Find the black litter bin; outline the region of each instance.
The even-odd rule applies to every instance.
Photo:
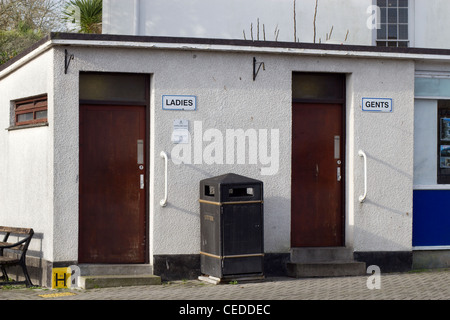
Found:
[[[224,175],[200,181],[201,253],[201,271],[203,275],[220,279],[248,277],[263,277],[264,273],[263,266],[264,253],[263,240],[263,182],[235,174],[230,173]]]

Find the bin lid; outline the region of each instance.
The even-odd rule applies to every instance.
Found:
[[[222,185],[226,185],[230,184],[234,185],[243,184],[259,184],[263,182],[261,181],[240,175],[232,173],[227,173],[229,174],[226,174],[210,178],[202,180],[202,182],[215,183],[213,184]]]
[[[263,201],[263,182],[258,180],[232,173],[225,174],[200,181],[200,200],[203,200],[215,202],[219,204],[227,202]],[[254,188],[250,193],[249,188]]]

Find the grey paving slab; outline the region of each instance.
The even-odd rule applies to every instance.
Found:
[[[297,279],[291,278],[268,278],[260,282],[214,285],[195,280],[170,282],[159,285],[108,288],[84,290],[76,289],[69,290],[31,289],[22,287],[8,288],[0,288],[0,300],[158,300],[184,300],[188,301],[203,300],[240,300],[245,301],[268,300],[450,300],[450,271],[445,270],[412,273],[382,274],[380,278],[380,289],[368,289],[367,282],[369,276]]]

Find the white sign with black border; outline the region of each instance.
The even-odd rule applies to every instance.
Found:
[[[393,111],[393,100],[390,98],[363,98],[362,101],[362,111],[381,112],[389,113]]]
[[[165,110],[178,110],[191,111],[195,111],[197,107],[197,101],[196,96],[186,95],[163,95],[162,98],[162,109]]]

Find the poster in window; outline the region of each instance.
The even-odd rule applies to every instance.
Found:
[[[441,145],[440,148],[440,168],[450,168],[450,145]]]
[[[441,118],[441,140],[446,141],[450,141],[450,118]]]

